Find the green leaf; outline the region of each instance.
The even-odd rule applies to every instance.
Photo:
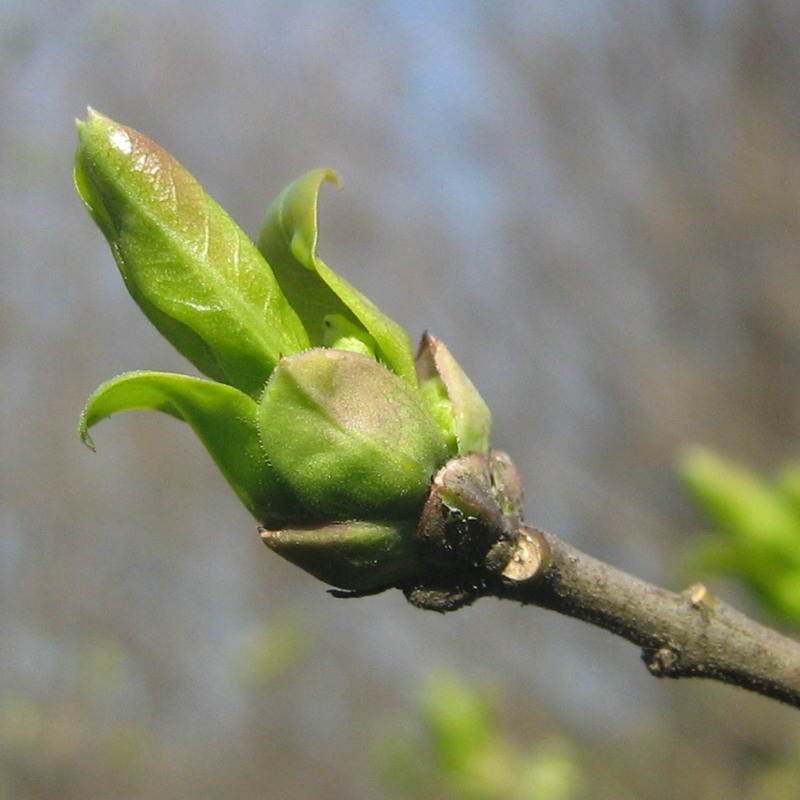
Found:
[[[79,422],[79,432],[84,443],[95,449],[88,430],[103,419],[120,411],[134,409],[153,409],[169,414],[188,423],[199,437],[229,483],[250,512],[261,522],[270,525],[278,525],[301,514],[296,499],[268,463],[261,448],[258,432],[258,407],[256,402],[243,392],[227,385],[189,376],[147,371],[123,373],[101,385],[87,401]]]
[[[260,432],[266,456],[310,511],[310,519],[337,520],[366,519],[400,519],[420,513],[431,479],[447,457],[446,447],[417,390],[369,357],[354,352],[317,348],[282,360],[273,374],[260,404]]]
[[[286,187],[270,207],[257,242],[259,249],[271,265],[283,292],[303,322],[313,346],[324,346],[326,335],[324,321],[326,317],[337,315],[367,334],[375,344],[375,357],[388,368],[412,384],[416,385],[412,348],[404,330],[345,280],[332,271],[317,255],[317,203],[320,186],[325,180],[337,185],[337,174],[328,169],[318,169],[308,173]]]
[[[284,297],[268,264],[237,224],[207,195],[195,178],[171,156],[145,136],[90,110],[87,121],[78,123],[79,144],[74,171],[76,188],[90,213],[107,238],[129,292],[155,326],[184,355],[209,377],[228,383],[255,397],[260,393],[280,356],[308,348],[309,342],[304,327]]]
[[[736,541],[744,542],[763,547],[777,547],[790,552],[794,551],[800,560],[800,518],[781,495],[752,472],[705,449],[693,448],[684,456],[680,468],[681,475],[693,496],[719,527]]]
[[[491,708],[485,697],[473,690],[453,674],[440,671],[429,678],[425,691],[423,710],[435,751],[443,768],[452,773],[459,773],[469,769],[471,763],[480,758],[489,746],[496,731]]]
[[[376,358],[376,344],[370,335],[359,326],[351,322],[341,314],[327,314],[323,320],[324,328],[323,347],[347,350]]]
[[[765,606],[797,624],[800,620],[800,508],[792,491],[794,478],[788,472],[782,476],[777,486],[771,486],[747,469],[700,448],[694,448],[683,457],[680,472],[692,495],[718,529],[697,543],[690,554],[690,562],[711,573],[733,575],[741,579]]]
[[[448,451],[451,455],[459,454],[458,438],[456,432],[456,423],[454,409],[445,385],[438,375],[433,374],[424,379],[420,378],[420,393],[432,417],[439,428],[447,445]]]

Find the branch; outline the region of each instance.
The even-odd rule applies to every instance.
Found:
[[[459,609],[486,595],[547,608],[609,630],[641,648],[644,661],[652,675],[659,677],[704,677],[739,686],[800,708],[800,643],[759,624],[708,593],[700,583],[681,594],[672,593],[627,574],[581,552],[557,538],[522,523],[522,482],[509,456],[493,450],[487,455],[475,452],[449,460],[434,477],[419,522],[416,537],[417,569],[402,584],[396,584],[414,606],[443,613]],[[333,593],[339,596],[361,596],[391,588],[386,586]]]
[[[642,657],[650,673],[657,677],[705,677],[742,687],[800,708],[800,643],[760,624],[708,593],[703,585],[697,585],[680,594],[669,592],[614,568],[585,554],[554,536],[522,525],[519,533],[530,542],[538,542],[538,547],[528,549],[528,555],[544,567],[539,571],[536,564],[516,564],[520,575],[539,573],[526,580],[506,580],[492,586],[491,593],[498,597],[550,609],[604,628],[642,648]],[[539,556],[549,549],[549,562]]]

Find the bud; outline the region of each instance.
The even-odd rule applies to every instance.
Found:
[[[353,352],[318,348],[282,360],[270,380],[259,405],[259,425],[264,456],[302,502],[310,519],[340,520],[345,519],[418,519],[431,479],[448,455],[443,440],[417,390],[369,357]]]
[[[267,546],[333,586],[364,593],[400,586],[417,605],[444,610],[472,601],[491,580],[503,580],[516,548],[522,489],[511,461],[489,449],[491,418],[488,408],[445,346],[431,335],[424,336],[416,364],[406,332],[318,258],[317,249],[317,198],[322,182],[338,180],[332,170],[314,170],[288,186],[271,206],[255,246],[177,161],[143,135],[90,111],[87,121],[80,124],[74,177],[80,197],[108,240],[130,294],[163,335],[210,379],[145,371],[125,373],[103,384],[88,400],[79,424],[80,437],[92,447],[88,429],[104,418],[124,409],[151,407],[190,424],[238,496],[260,523]]]
[[[408,599],[417,606],[439,611],[449,611],[470,603],[505,578],[528,580],[545,560],[544,552],[532,570],[510,568],[516,559],[523,558],[526,565],[532,562],[526,551],[529,543],[520,532],[522,497],[522,488],[516,468],[505,453],[491,450],[488,455],[472,452],[449,460],[434,477],[421,517],[417,534],[418,556],[422,567],[411,583],[404,588]]]

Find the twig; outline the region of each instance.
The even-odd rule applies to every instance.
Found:
[[[521,525],[521,532],[528,538],[537,538],[549,552],[549,564],[535,577],[524,581],[506,580],[492,588],[496,596],[550,609],[604,628],[642,648],[642,657],[649,671],[657,677],[705,677],[742,687],[800,708],[800,643],[758,623],[708,593],[700,584],[680,594],[670,592],[629,575],[587,555],[550,534]]]

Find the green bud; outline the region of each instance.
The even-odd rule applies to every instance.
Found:
[[[102,385],[87,401],[78,430],[90,447],[89,428],[116,412],[137,407],[158,410],[186,422],[194,430],[236,493],[262,526],[263,539],[271,549],[335,587],[362,593],[398,586],[418,605],[444,611],[472,601],[492,581],[527,579],[533,573],[532,561],[520,548],[533,549],[534,538],[516,535],[521,519],[521,485],[509,458],[489,450],[491,414],[478,393],[441,341],[425,335],[416,364],[406,332],[318,258],[317,204],[320,185],[337,177],[331,170],[314,170],[287,186],[270,207],[256,247],[176,160],[144,136],[91,111],[86,122],[78,123],[79,145],[75,163],[75,183],[82,200],[107,239],[130,294],[161,333],[212,380],[153,372],[127,372]]]
[[[372,359],[359,353],[318,348],[280,360],[260,402],[259,420],[264,454],[307,509],[309,519],[335,520],[348,519],[405,519],[419,514],[432,477],[448,456],[443,439],[422,401],[418,391]]]

